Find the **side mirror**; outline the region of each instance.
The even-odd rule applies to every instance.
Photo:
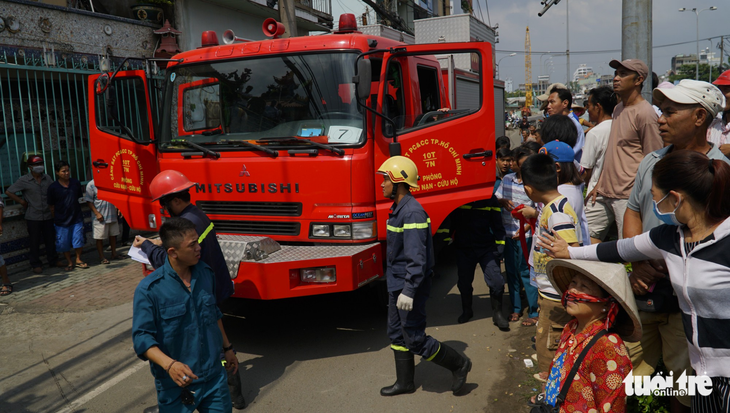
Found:
[[[110,79],[109,75],[105,73],[101,75],[96,79],[95,84],[95,91],[96,95],[100,95],[106,91],[110,84]]]
[[[355,83],[357,92],[357,99],[366,99],[370,96],[371,82],[371,75],[372,77],[371,68],[371,63],[369,59],[360,58],[357,62],[357,75],[353,77],[353,83]]]

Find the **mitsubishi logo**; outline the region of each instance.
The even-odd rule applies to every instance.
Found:
[[[245,177],[243,176],[250,177],[250,173],[247,170],[245,164],[243,164],[242,169],[239,174],[240,177]]]

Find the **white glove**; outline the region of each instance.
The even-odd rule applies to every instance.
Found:
[[[413,310],[413,298],[411,298],[401,293],[398,297],[397,301],[396,306],[398,310],[409,311]]]

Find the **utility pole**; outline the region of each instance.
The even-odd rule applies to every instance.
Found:
[[[719,67],[720,75],[723,71],[724,60],[724,37],[721,37],[720,40],[719,49],[720,47],[720,63]]]
[[[642,97],[651,103],[652,99],[652,29],[652,0],[622,0],[622,53],[621,60],[630,59],[639,59],[645,62],[649,68],[648,79],[645,79],[642,93]]]
[[[570,75],[570,62],[569,39],[570,39],[569,32],[569,13],[568,0],[565,0],[566,6],[566,46],[567,68],[566,66],[567,78],[566,87],[570,87],[571,78]]]
[[[285,34],[281,37],[297,37],[297,24],[295,12],[295,4],[294,0],[278,0],[280,19],[286,30]]]

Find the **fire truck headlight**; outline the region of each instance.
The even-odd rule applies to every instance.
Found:
[[[348,223],[347,225],[334,225],[334,229],[333,234],[336,237],[345,237],[350,238],[351,236],[351,227]]]
[[[312,236],[317,237],[329,237],[330,235],[330,226],[328,225],[313,225],[312,228]]]
[[[315,268],[308,268],[300,269],[300,279],[302,283],[332,283],[336,282],[336,271],[335,267],[317,267]]]
[[[353,222],[352,227],[353,239],[364,239],[373,238],[377,237],[377,226],[376,221],[366,221],[364,222]]]

